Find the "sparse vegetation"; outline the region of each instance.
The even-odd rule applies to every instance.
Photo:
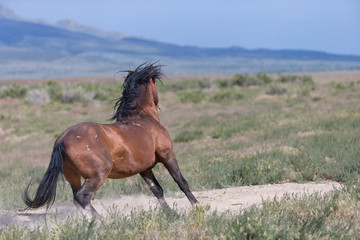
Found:
[[[32,229],[13,225],[0,228],[0,239],[77,239],[153,239],[205,239],[209,238],[228,239],[355,239],[360,234],[359,209],[360,189],[358,181],[360,174],[360,130],[359,81],[348,81],[320,82],[312,75],[270,75],[263,73],[255,75],[238,75],[222,79],[199,79],[168,82],[164,80],[163,87],[159,84],[161,109],[160,118],[174,140],[174,150],[185,178],[193,190],[222,188],[232,186],[278,183],[286,181],[302,182],[329,179],[346,183],[346,188],[323,196],[317,194],[273,201],[265,201],[262,208],[254,206],[237,214],[213,212],[206,207],[197,207],[188,213],[182,212],[177,216],[169,216],[158,210],[135,212],[126,217],[117,209],[109,209],[109,215],[98,222],[73,216],[61,221]],[[17,84],[2,86],[0,92],[0,206],[3,210],[23,209],[21,197],[23,189],[30,180],[35,184],[39,183],[48,164],[54,138],[67,127],[83,121],[107,122],[113,110],[113,100],[121,94],[121,83],[61,83],[51,81],[41,84],[21,85]],[[118,180],[107,180],[97,193],[95,198],[115,197],[124,194],[142,193],[151,194],[141,177],[136,176],[128,179]],[[160,165],[155,167],[154,172],[166,193],[179,190],[164,167]],[[72,202],[71,188],[66,184],[58,189],[57,202]]]
[[[193,91],[182,91],[178,93],[179,98],[182,103],[186,103],[190,102],[195,103],[199,103],[205,99],[205,94],[200,90],[197,90]]]
[[[133,212],[128,216],[122,215],[120,210],[115,208],[109,208],[106,216],[99,220],[73,215],[62,221],[48,219],[49,227],[31,229],[26,227],[12,226],[0,229],[0,239],[47,239],[51,238],[60,239],[308,239],[356,239],[360,233],[359,221],[353,218],[352,212],[359,214],[359,209],[356,205],[359,192],[358,187],[352,186],[341,191],[337,191],[323,196],[316,194],[305,196],[295,196],[294,200],[286,196],[279,201],[264,201],[262,208],[254,206],[248,209],[243,210],[240,214],[211,212],[208,206],[197,206],[188,213],[183,212],[168,215],[164,212],[158,209],[137,212]]]
[[[188,142],[202,138],[203,134],[203,132],[198,130],[190,131],[185,130],[176,135],[174,139],[174,142]]]
[[[209,88],[211,87],[211,83],[210,79],[205,79],[185,79],[180,81],[172,82],[167,82],[159,85],[158,90],[161,92],[170,91],[174,91],[174,92],[186,90],[203,89]]]
[[[271,95],[286,95],[287,93],[287,89],[281,86],[280,87],[277,83],[275,86],[275,84],[270,86],[269,87],[266,91],[266,94]]]
[[[218,83],[220,87],[226,88],[234,86],[257,86],[263,84],[267,84],[273,82],[273,80],[271,77],[264,73],[260,73],[255,76],[256,75],[242,74],[236,74],[234,77],[225,79],[219,79]]]
[[[231,101],[235,100],[239,100],[244,98],[244,95],[237,91],[233,89],[221,89],[221,90],[217,92],[212,96],[210,97],[210,101],[217,102]]]
[[[27,88],[18,84],[12,84],[9,86],[2,86],[2,88],[0,90],[0,98],[10,97],[11,98],[23,98],[25,97],[27,92]]]
[[[298,76],[294,75],[280,75],[279,82],[284,83],[295,83],[295,82],[298,78]]]

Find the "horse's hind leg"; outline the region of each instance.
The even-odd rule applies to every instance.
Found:
[[[90,179],[86,179],[84,183],[80,189],[75,195],[75,200],[79,203],[82,208],[89,212],[92,216],[96,216],[99,215],[92,205],[91,200],[94,194],[99,188],[102,185],[106,178],[88,178]]]
[[[145,181],[148,185],[150,189],[157,198],[159,201],[161,206],[165,208],[169,208],[169,207],[164,198],[163,191],[162,187],[160,185],[156,179],[151,169],[150,169],[140,173],[140,174]]]
[[[164,165],[167,169],[174,180],[178,185],[180,189],[184,192],[191,204],[192,205],[193,205],[199,202],[197,200],[190,190],[187,182],[182,175],[180,170],[176,159],[174,155],[172,153],[172,156],[166,161],[163,162]]]
[[[68,159],[64,159],[63,167],[63,171],[65,178],[69,183],[72,189],[74,200],[73,198],[74,205],[78,206],[76,207],[81,207],[80,205],[75,198],[75,194],[80,190],[81,186],[81,176],[78,174],[67,160]]]
[[[64,164],[64,174],[66,178],[69,182],[72,188],[74,196],[74,204],[78,207],[80,207],[94,216],[98,215],[98,214],[92,205],[91,200],[94,194],[100,187],[104,182],[106,178],[106,174],[93,173],[93,176],[89,177],[84,182],[81,186],[81,178],[80,174],[75,171],[74,169],[70,169],[70,171],[66,171],[66,175],[65,172],[66,169]]]

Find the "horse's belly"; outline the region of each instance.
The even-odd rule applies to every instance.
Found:
[[[156,165],[155,157],[137,158],[130,157],[130,158],[123,157],[113,160],[113,163],[114,161],[113,167],[110,172],[108,177],[111,178],[116,178],[116,179],[129,177],[142,172],[150,168],[154,167],[155,163]]]

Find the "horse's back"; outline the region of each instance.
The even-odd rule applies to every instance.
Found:
[[[100,124],[89,122],[85,122],[73,126],[64,131],[57,141],[63,141],[68,157],[64,162],[69,161],[83,177],[93,174],[97,171],[109,172],[109,178],[122,178],[134,175],[154,166],[156,164],[155,149],[155,142],[153,136],[139,124],[134,122],[119,124]]]

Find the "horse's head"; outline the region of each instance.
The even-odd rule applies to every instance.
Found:
[[[158,114],[159,116],[159,98],[157,90],[157,85],[160,80],[160,78],[162,75],[160,71],[160,66],[153,66],[151,63],[149,66],[150,71],[149,72],[149,77],[147,82],[146,83],[139,86],[141,95],[139,99],[143,103],[139,103],[142,105],[143,110],[145,110],[149,112],[154,118],[159,119]]]
[[[157,84],[160,79],[163,75],[160,70],[161,66],[157,65],[155,66],[151,64],[142,64],[133,71],[129,71],[124,81],[123,87],[123,91],[122,95],[118,100],[115,105],[117,109],[112,118],[113,119],[119,120],[124,117],[131,116],[135,112],[143,111],[147,112],[153,116],[154,118],[158,119],[159,99],[157,89]]]
[[[153,102],[156,108],[159,108],[159,99],[157,89],[158,80],[159,82],[160,80],[159,76],[156,75],[150,78],[149,79],[149,83],[148,83],[150,91],[151,91],[152,99]],[[152,66],[154,65],[150,65],[151,69],[152,72],[156,71],[160,71],[158,70],[154,70],[156,69]]]

